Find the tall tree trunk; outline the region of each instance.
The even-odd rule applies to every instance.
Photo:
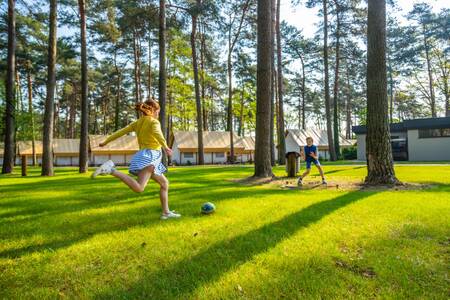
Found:
[[[120,126],[119,122],[120,120],[121,96],[121,88],[122,74],[121,70],[119,70],[117,63],[117,48],[115,48],[114,53],[114,64],[115,70],[117,77],[116,96],[115,97],[115,108],[114,127],[114,131],[115,131],[119,130]]]
[[[330,156],[330,161],[336,161],[336,157],[335,146],[333,140],[332,124],[331,115],[330,100],[329,81],[329,77],[328,54],[328,23],[327,4],[327,0],[323,0],[324,29],[324,44],[323,48],[324,54],[324,78],[325,100],[326,120],[327,126],[327,130],[328,144]]]
[[[276,91],[275,68],[275,49],[276,15],[276,0],[271,0],[271,16],[270,37],[271,41],[270,45],[271,57],[271,87],[270,85],[271,93],[270,118],[270,152],[271,166],[276,166],[275,131],[275,110],[276,106],[275,105]]]
[[[71,101],[69,107],[70,107],[69,124],[69,138],[73,139],[74,138],[75,138],[76,115],[77,107],[77,94],[78,92],[76,83],[73,83],[73,92],[71,96]]]
[[[285,150],[286,152],[285,137],[284,114],[283,99],[283,86],[282,63],[282,52],[280,22],[280,0],[277,0],[276,21],[276,29],[277,51],[277,59],[278,91],[278,114],[279,118],[278,139],[278,163],[283,166],[286,163]]]
[[[151,37],[149,33],[148,46],[148,84],[148,98],[151,99],[152,97],[152,89],[151,91],[152,83],[151,64],[152,59],[152,54],[151,52],[152,48]]]
[[[306,89],[306,84],[305,69],[305,65],[302,57],[300,55],[302,67],[302,129],[304,130],[306,127],[306,112],[305,114],[306,108],[306,103],[305,99]]]
[[[203,23],[199,22],[200,44],[200,64],[201,72],[200,70],[201,84],[201,92],[202,112],[203,124],[203,128],[206,132],[208,129],[207,114],[207,110],[205,102],[205,91],[206,87],[205,78],[205,53],[206,49],[205,42],[205,38],[204,29],[202,30],[202,24]]]
[[[162,133],[166,133],[166,104],[167,86],[166,59],[166,21],[165,4],[165,0],[160,0],[159,3],[159,67],[159,75],[158,90],[160,110],[159,119],[161,126]],[[164,152],[163,159],[163,163],[166,164],[167,162],[167,158]],[[169,137],[166,135],[166,139]]]
[[[257,97],[256,120],[255,155],[255,170],[254,177],[268,177],[273,176],[270,157],[270,120],[271,98],[271,78],[272,74],[271,70],[273,53],[273,47],[267,47],[272,41],[271,35],[272,30],[271,13],[271,0],[260,0],[257,4]]]
[[[227,62],[228,84],[228,106],[227,110],[228,114],[227,123],[227,130],[229,131],[230,137],[230,157],[229,159],[230,163],[234,163],[234,137],[233,122],[232,101],[232,84],[231,53],[230,46],[231,38],[231,34],[230,32],[229,39],[229,49]]]
[[[36,158],[35,131],[34,114],[33,110],[32,91],[31,67],[31,62],[28,62],[27,72],[28,92],[28,110],[30,117],[31,125],[32,145],[32,162],[33,166],[36,166]]]
[[[88,98],[87,100],[88,92],[88,84],[87,79],[88,73],[87,66],[86,33],[86,23],[85,4],[85,0],[78,0],[80,16],[81,47],[81,127],[80,138],[79,161],[79,173],[86,173],[88,169],[88,131],[89,121]]]
[[[391,62],[391,60],[389,56],[389,49],[387,55],[389,67],[389,122],[392,123],[393,123],[393,119],[394,101],[394,86]]]
[[[54,108],[54,104],[56,80],[56,66],[57,44],[57,0],[50,0],[50,15],[49,30],[48,53],[48,61],[47,92],[45,104],[43,135],[43,144],[42,167],[41,176],[53,176],[54,173],[53,168],[53,151],[52,147],[53,141],[53,130]]]
[[[351,115],[351,93],[350,76],[348,60],[347,59],[346,69],[347,85],[346,92],[347,96],[346,103],[346,138],[350,140],[352,135],[351,130],[351,126],[352,122]]]
[[[244,87],[243,85],[241,91],[240,108],[239,123],[238,136],[243,136],[244,117]]]
[[[367,122],[366,149],[368,174],[364,182],[369,185],[388,184],[393,184],[398,182],[395,176],[393,164],[388,117],[387,83],[386,72],[386,5],[385,0],[368,0],[368,7],[367,51]]]
[[[424,45],[426,57],[427,64],[427,68],[429,80],[430,99],[430,103],[431,113],[433,118],[437,116],[436,111],[436,104],[435,100],[434,83],[432,73],[431,59],[429,53],[430,51],[427,37],[426,36],[426,28],[424,23],[423,25],[423,33]]]
[[[139,74],[140,72],[138,59],[139,61],[139,54],[137,42],[137,36],[136,31],[137,30],[133,29],[133,47],[134,67],[134,75],[135,95],[135,102],[137,103],[141,102],[140,88],[139,79]],[[139,117],[139,113],[137,112],[136,111],[137,117]]]
[[[3,159],[2,174],[12,173],[14,165],[15,143],[15,79],[14,81],[16,62],[15,64],[16,56],[15,58],[16,42],[16,28],[15,5],[15,0],[8,0],[8,44],[7,63],[6,86],[6,99],[5,122],[4,158]]]
[[[191,37],[192,59],[194,75],[195,92],[196,104],[197,120],[198,142],[198,158],[197,165],[204,165],[204,156],[203,137],[203,133],[202,114],[199,84],[198,65],[197,61],[196,44],[197,15],[195,12],[192,16],[192,26]],[[201,0],[197,0],[197,6],[200,7],[201,5]]]
[[[333,128],[334,138],[335,152],[338,158],[340,155],[340,144],[339,146],[340,137],[339,114],[338,110],[339,108],[338,104],[339,90],[339,78],[340,56],[340,37],[341,33],[340,30],[341,26],[340,13],[340,8],[339,4],[337,0],[335,0],[336,12],[336,50],[335,73],[334,79],[333,100]]]

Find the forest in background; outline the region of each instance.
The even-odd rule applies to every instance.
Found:
[[[198,71],[198,92],[203,130],[233,130],[239,135],[254,135],[256,112],[256,1],[166,1],[166,65],[167,77],[166,122],[167,134],[173,130],[196,130],[198,110],[193,60],[194,45]],[[351,125],[364,124],[366,119],[366,33],[367,7],[363,1],[349,0],[319,1],[293,1],[297,6],[318,7],[323,21],[318,25],[316,37],[307,38],[296,28],[279,20],[279,1],[273,1],[273,57],[274,105],[272,130],[275,136],[286,128],[326,127],[327,117],[333,125],[334,130],[351,138]],[[146,100],[150,95],[158,99],[159,63],[159,1],[140,1],[104,0],[86,2],[89,134],[108,134],[124,126],[136,118],[134,103]],[[427,3],[416,4],[413,10],[405,13],[414,25],[402,25],[388,13],[396,9],[395,0],[387,10],[387,60],[389,113],[392,123],[413,118],[450,115],[448,80],[450,65],[448,58],[450,18],[448,8],[435,14]],[[15,98],[16,140],[42,139],[46,87],[49,28],[49,6],[47,1],[23,1],[16,3],[16,89]],[[80,14],[78,1],[58,1],[56,83],[54,125],[54,138],[76,138],[80,136],[81,87],[80,30]],[[2,120],[5,110],[5,88],[7,45],[7,2],[1,4],[0,35],[0,113]],[[327,27],[328,73],[324,69],[324,23]],[[330,113],[326,113],[325,76],[329,81]],[[4,124],[0,123],[0,137],[4,140]],[[324,16],[323,2],[327,10]]]

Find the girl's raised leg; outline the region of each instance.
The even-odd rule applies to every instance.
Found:
[[[136,180],[130,176],[121,172],[115,170],[110,174],[113,176],[120,179],[123,182],[128,186],[135,192],[139,193],[143,192],[154,170],[154,166],[150,166],[146,168],[145,168],[140,171],[138,175],[138,179]]]

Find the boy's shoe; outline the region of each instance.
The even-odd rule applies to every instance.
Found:
[[[115,166],[113,161],[112,160],[108,160],[99,167],[92,173],[91,178],[94,178],[98,176],[99,175],[107,175],[112,173],[114,169]]]
[[[297,182],[297,185],[300,186],[302,186],[302,179],[300,176]]]
[[[165,220],[173,218],[180,218],[181,216],[180,214],[176,213],[173,211],[168,211],[170,212],[166,214],[162,214],[160,218],[161,220]]]
[[[327,185],[327,183],[325,179],[322,179],[322,185]]]

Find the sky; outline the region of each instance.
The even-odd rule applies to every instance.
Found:
[[[298,29],[302,29],[305,36],[308,37],[313,37],[317,28],[316,23],[319,22],[321,17],[318,16],[318,7],[312,9],[308,9],[303,5],[291,6],[291,0],[281,0],[280,6],[282,19],[291,25],[295,25]],[[450,8],[450,1],[446,0],[424,0],[420,1],[416,0],[397,0],[398,5],[402,11],[395,13],[401,23],[406,23],[408,22],[404,16],[408,12],[410,11],[415,3],[422,2],[428,3],[432,7],[434,12],[438,12],[445,7]]]

